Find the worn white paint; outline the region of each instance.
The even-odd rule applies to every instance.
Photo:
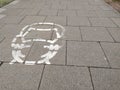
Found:
[[[25,61],[25,64],[28,65],[35,65],[36,61]]]
[[[58,50],[62,47],[57,44],[55,44],[58,40],[60,38],[64,35],[64,31],[65,31],[64,27],[58,24],[46,22],[42,23],[42,22],[39,23],[34,23],[30,25],[25,26],[18,35],[15,36],[12,41],[11,46],[13,48],[12,51],[13,60],[9,63],[12,64],[13,64],[17,62],[18,63],[24,63],[26,65],[32,65],[44,63],[49,64],[51,64],[49,60],[53,58],[56,54],[57,54]],[[37,61],[33,61],[25,60],[25,61],[22,59],[26,57],[24,56],[26,55],[22,54],[22,49],[29,48],[32,46],[28,44],[26,43],[30,42],[46,42],[50,44],[48,45],[46,45],[42,47],[48,49],[48,52],[43,55],[39,56],[43,59]],[[26,40],[25,37],[28,33],[29,35],[29,32],[34,31],[38,31],[42,32],[40,31],[45,32],[52,31],[52,30],[56,32],[56,36],[57,36],[56,38],[52,40],[48,40],[41,38],[34,39],[30,39]],[[62,32],[63,33],[59,33],[57,28],[49,28],[45,29],[41,28],[35,28],[31,27],[36,25],[48,25],[53,26],[53,25],[58,27],[61,28]],[[23,42],[19,43],[16,42],[18,38],[19,39]]]

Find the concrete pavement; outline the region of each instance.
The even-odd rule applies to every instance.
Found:
[[[0,90],[120,90],[120,14],[110,6],[103,1],[105,0],[16,0],[8,5],[0,9],[0,60],[1,64],[0,69]],[[58,52],[54,58],[50,59],[51,65],[46,65],[42,64],[38,65],[28,65],[16,63],[17,64],[10,65],[9,62],[13,59],[12,54],[11,42],[16,35],[20,32],[23,27],[29,24],[36,23],[40,22],[49,22],[56,23],[63,26],[66,30],[64,36],[58,43],[62,44],[62,48]],[[26,54],[25,60],[39,60],[41,52],[47,52],[39,46],[43,45],[36,42],[30,43],[31,47],[29,49],[23,50],[23,53]],[[43,36],[48,39],[54,39],[54,31],[48,34],[42,33],[33,33],[26,38],[31,38],[39,36]]]

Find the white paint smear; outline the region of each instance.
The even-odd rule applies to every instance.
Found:
[[[25,64],[28,65],[35,65],[36,61],[25,61]]]
[[[51,29],[37,29],[37,31],[51,31]]]
[[[61,25],[47,22],[42,23],[42,22],[38,23],[34,23],[30,25],[25,26],[18,35],[15,36],[12,41],[11,46],[13,48],[12,50],[12,54],[13,60],[8,64],[13,64],[17,62],[18,63],[22,63],[24,62],[23,58],[25,58],[25,56],[26,55],[22,54],[22,50],[28,48],[29,48],[32,46],[27,43],[30,42],[38,42],[42,43],[45,42],[49,44],[47,45],[45,45],[42,47],[48,49],[48,52],[40,56],[41,59],[37,61],[32,61],[26,60],[25,63],[25,65],[32,65],[45,63],[46,64],[52,64],[50,63],[50,59],[51,59],[56,55],[58,51],[61,47],[59,44],[57,44],[58,39],[62,37],[64,34],[65,29]],[[51,30],[55,31],[56,34],[56,38],[52,39],[54,40],[49,40],[41,38],[40,38],[34,39],[36,38],[26,40],[25,37],[27,35],[32,31],[36,32],[34,31],[44,32],[53,31]],[[32,26],[36,26],[37,25],[48,25],[52,27],[50,28],[45,28],[47,29],[40,28],[36,28]],[[59,30],[61,27],[62,33],[58,32],[58,28],[53,28],[52,29],[53,25],[57,27],[59,27]],[[21,43],[17,43],[17,41],[16,43],[17,39],[21,39]]]
[[[44,48],[48,48],[50,50],[58,50],[62,47],[58,45],[51,45],[49,46],[44,46]]]

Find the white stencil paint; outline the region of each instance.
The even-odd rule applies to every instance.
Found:
[[[41,22],[39,23],[34,23],[30,25],[26,25],[20,32],[19,34],[14,37],[11,44],[12,50],[12,54],[13,60],[8,64],[13,64],[17,62],[18,63],[24,63],[26,65],[32,65],[45,63],[46,64],[52,64],[50,63],[50,59],[51,59],[56,55],[58,51],[61,47],[58,43],[57,45],[56,42],[62,37],[63,37],[65,29],[64,27],[58,24],[46,22],[43,23]],[[48,52],[40,56],[40,60],[36,61],[32,60],[34,61],[25,60],[24,62],[23,58],[27,57],[23,54],[22,55],[22,50],[28,48],[29,48],[32,46],[27,43],[31,42],[39,42],[41,43],[45,42],[49,43],[48,45],[44,45],[43,48],[48,49]],[[52,40],[42,38],[38,38],[28,39],[26,41],[25,36],[27,36],[31,31],[35,32],[33,31],[45,32],[54,31],[56,35],[56,36],[57,37]],[[40,28],[36,27],[35,29],[36,24],[37,26],[42,25],[49,25],[53,27],[51,28]],[[18,43],[17,40],[20,39],[21,41],[21,43]],[[61,33],[59,32],[58,31],[58,27],[61,31]],[[57,28],[54,28],[55,27]]]

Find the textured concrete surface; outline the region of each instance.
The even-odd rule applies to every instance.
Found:
[[[89,18],[92,24],[92,26],[96,26],[109,27],[117,27],[116,23],[115,25],[114,22],[113,22],[108,18],[104,18],[98,17],[96,18]]]
[[[0,42],[4,40],[5,37],[1,34],[0,35]]]
[[[120,90],[120,30],[120,14],[110,6],[103,0],[14,0],[11,4],[7,5],[0,9],[0,90]],[[60,39],[57,43],[58,45],[63,46],[54,57],[50,59],[51,65],[42,64],[38,65],[26,66],[28,65],[18,63],[11,65],[8,63],[13,60],[12,53],[11,42],[14,37],[21,31],[24,26],[34,23],[38,23],[41,22],[49,22],[56,23],[61,25],[65,28],[64,37]],[[21,51],[26,57],[23,58],[24,61],[28,60],[30,61],[35,60],[33,61],[38,61],[44,53],[48,52],[48,49],[42,47],[46,44],[47,45],[49,44],[47,43],[33,42],[29,42],[30,47]],[[31,31],[24,39],[30,39],[42,37],[47,40],[49,39],[52,40],[56,37],[55,31],[47,32],[48,33],[42,32],[37,32]],[[45,27],[41,25],[42,29],[49,28],[48,26]],[[57,27],[53,25],[52,28],[57,28]],[[58,27],[58,31],[61,29]]]
[[[116,42],[120,42],[120,28],[108,28],[108,30],[115,41]]]
[[[69,16],[68,19],[68,25],[73,26],[90,26],[90,23],[87,17],[85,18],[86,17],[81,17]]]
[[[92,86],[90,78],[88,69],[87,68],[79,67],[70,67],[62,66],[64,67],[58,66],[46,66],[45,71],[44,69],[44,74],[41,84],[41,88],[38,90],[49,90],[47,89],[51,90],[55,89],[56,90],[64,90],[62,89],[66,90],[68,89],[71,90],[80,90],[78,89],[87,90],[91,90],[93,89]],[[47,88],[46,86],[47,84]]]
[[[119,60],[120,56],[119,53],[120,55],[119,49],[120,51],[120,44],[118,43],[102,43],[102,46],[105,52],[106,56],[107,56],[110,63],[111,67],[118,68],[120,67],[120,63],[119,65],[120,62]]]
[[[92,77],[93,81],[95,90],[119,90],[120,86],[119,87],[120,81],[120,70],[112,69],[97,69],[93,68],[91,69]]]
[[[70,27],[65,27],[66,31],[65,32],[65,40],[76,40],[81,41],[81,33],[79,27],[72,27],[68,26]]]
[[[100,67],[108,66],[108,64],[103,52],[102,52],[101,48],[99,44],[94,42],[78,42],[70,41],[72,42],[68,42],[67,45],[68,45],[67,50],[67,64],[70,65],[74,65],[89,66],[100,66],[98,67],[102,66]]]
[[[3,90],[22,90],[20,89],[25,90],[38,90],[39,83],[42,72],[43,66],[31,66],[17,65],[13,65],[5,64],[1,66],[0,71],[0,78],[1,76],[0,83],[0,89]]]
[[[112,38],[105,28],[99,27],[81,27],[81,30],[83,41],[109,41],[113,42],[113,39]]]

